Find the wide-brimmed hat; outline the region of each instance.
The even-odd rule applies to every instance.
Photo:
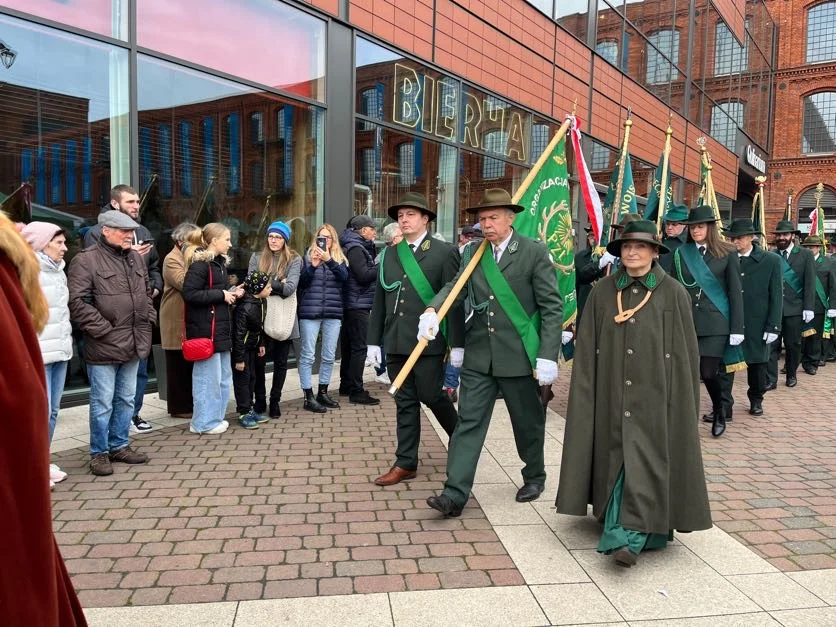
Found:
[[[755,235],[760,232],[755,228],[752,220],[747,218],[733,220],[730,224],[729,227],[724,229],[725,234],[730,237],[737,237],[747,235]]]
[[[477,213],[480,211],[493,208],[506,208],[518,213],[522,212],[524,209],[521,205],[513,204],[511,194],[502,188],[489,188],[484,191],[482,200],[478,205],[467,208],[465,212],[472,213]]]
[[[408,192],[401,198],[399,202],[389,207],[387,213],[391,219],[397,221],[398,217],[398,210],[401,208],[410,208],[417,209],[429,217],[430,221],[434,220],[437,214],[429,209],[424,195],[416,192]]]
[[[618,223],[611,226],[611,228],[617,231],[624,229],[627,224],[633,222],[641,220],[641,216],[637,213],[628,213],[623,215]]]
[[[821,237],[817,235],[807,235],[801,243],[802,246],[809,247],[819,247],[825,244],[824,243]]]
[[[688,210],[686,206],[672,203],[665,213],[662,219],[666,222],[677,223],[684,223],[688,218]]]
[[[663,254],[671,251],[659,241],[655,223],[648,220],[635,220],[626,224],[622,232],[618,238],[608,243],[606,248],[609,253],[615,256],[620,256],[621,252],[621,245],[626,241],[638,241],[647,243],[657,247],[659,253]]]
[[[708,205],[702,205],[695,208],[691,209],[686,220],[685,219],[684,224],[691,225],[706,223],[713,223],[717,221],[717,218],[712,207]]]
[[[785,233],[796,234],[800,234],[795,224],[790,220],[783,219],[779,221],[772,233],[779,234]]]

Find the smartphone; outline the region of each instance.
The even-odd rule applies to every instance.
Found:
[[[317,235],[316,240],[317,247],[321,249],[322,250],[326,250],[326,238],[323,236],[318,236]]]

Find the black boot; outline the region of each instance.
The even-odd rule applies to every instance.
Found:
[[[281,417],[280,401],[271,397],[269,405],[269,414],[268,414],[270,418],[277,418]]]
[[[305,400],[303,405],[304,409],[316,413],[324,413],[327,411],[326,407],[319,403],[313,394],[312,389],[304,389]]]
[[[724,407],[719,410],[714,412],[714,419],[711,430],[712,436],[717,437],[721,436],[725,432],[726,426],[726,411]]]
[[[714,418],[716,411],[713,410],[711,413],[705,414],[702,417],[702,421],[708,423],[712,423],[714,422]]]
[[[334,409],[339,408],[340,406],[339,402],[335,400],[328,395],[328,384],[319,384],[318,393],[316,397],[316,401],[327,408]]]

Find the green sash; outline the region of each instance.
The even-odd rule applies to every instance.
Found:
[[[402,239],[395,247],[401,265],[408,279],[426,307],[436,295],[429,282],[405,239]],[[379,266],[379,279],[382,287],[387,291],[400,290],[402,285],[402,281],[396,281],[391,284],[386,284],[384,278],[384,264],[386,249],[381,252],[381,260]],[[446,342],[447,338],[447,325],[446,320],[442,320],[440,330]],[[423,241],[428,242],[429,233]]]
[[[816,275],[816,293],[825,311],[823,331],[823,338],[829,338],[832,334],[832,319],[827,317],[826,313],[830,307],[829,298],[825,291],[822,283],[819,277]],[[816,261],[821,265],[825,262],[821,253]]]
[[[480,262],[488,283],[493,290],[497,300],[502,309],[511,322],[521,339],[533,369],[535,367],[540,341],[539,333],[541,320],[539,311],[535,312],[533,316],[529,317],[516,295],[499,269],[493,256],[486,251]],[[511,254],[506,250],[505,254]]]
[[[799,278],[783,255],[778,253],[782,261],[783,273],[783,279],[786,284],[790,286],[803,301],[803,287]],[[812,322],[802,324],[802,337],[808,337],[816,333],[815,329]],[[818,277],[816,277],[817,285],[817,293],[818,291]]]
[[[684,259],[689,270],[703,292],[726,320],[730,320],[730,314],[728,297],[718,280],[711,271],[694,243],[687,243],[676,249],[674,253],[674,261],[679,280],[684,286],[685,282],[682,275],[680,258]],[[727,345],[724,351],[723,362],[726,366],[726,372],[732,372],[745,368],[745,358],[740,346]]]

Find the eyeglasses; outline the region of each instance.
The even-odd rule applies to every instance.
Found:
[[[276,234],[271,234],[267,236],[268,241],[269,240],[280,240],[284,238],[280,235]]]

